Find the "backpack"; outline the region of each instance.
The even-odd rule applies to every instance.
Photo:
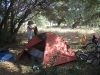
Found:
[[[36,36],[38,33],[38,28],[36,26],[34,30],[34,35]]]

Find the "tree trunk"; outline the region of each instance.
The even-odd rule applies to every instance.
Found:
[[[80,22],[76,21],[78,22],[75,22],[72,26],[73,29],[77,27]]]
[[[25,12],[25,16],[24,14],[23,17],[19,23],[16,29],[13,30],[15,31],[11,34],[13,42],[15,40],[16,42],[16,37],[19,29],[24,21],[27,17],[29,13],[28,10]]]
[[[0,30],[1,30],[5,22],[9,16],[10,12],[11,8],[12,9],[14,2],[12,1],[6,13],[5,12],[5,16],[0,25]]]
[[[1,21],[0,26],[0,36],[2,36],[2,33],[5,28],[5,31],[8,31],[6,30],[7,26],[6,28],[7,24],[7,18],[9,17],[10,11],[13,6],[14,2],[12,1],[6,13],[5,14],[4,19]],[[4,25],[4,29],[3,27]]]

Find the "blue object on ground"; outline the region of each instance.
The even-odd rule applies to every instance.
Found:
[[[0,62],[8,61],[11,60],[9,61],[14,60],[14,58],[13,54],[12,54],[8,51],[2,52],[1,50],[0,53]]]

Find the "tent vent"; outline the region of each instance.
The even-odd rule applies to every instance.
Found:
[[[45,39],[46,37],[46,33],[43,33],[39,35],[41,38]]]

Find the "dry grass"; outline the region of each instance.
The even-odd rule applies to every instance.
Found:
[[[56,29],[52,28],[46,29],[39,28],[39,31],[40,33],[45,32],[51,32],[55,33],[61,37],[71,46],[73,50],[78,50],[79,49],[79,45],[83,46],[82,45],[84,44],[80,44],[80,40],[83,34],[85,34],[88,40],[88,38],[92,36],[90,35],[95,32],[92,30],[90,30],[86,29],[88,30],[76,29],[72,30],[74,29],[61,29],[57,28],[59,29],[55,28]],[[32,72],[28,72],[28,70],[27,66],[32,66],[33,65],[30,59],[24,56],[21,60],[18,61],[0,62],[0,75],[33,75],[33,73]],[[11,50],[9,50],[13,53],[15,58],[16,58],[17,54],[21,52],[21,51],[27,42],[26,38],[26,34],[22,34],[24,35],[20,36],[21,40],[20,39],[21,42],[13,46],[11,46]]]

